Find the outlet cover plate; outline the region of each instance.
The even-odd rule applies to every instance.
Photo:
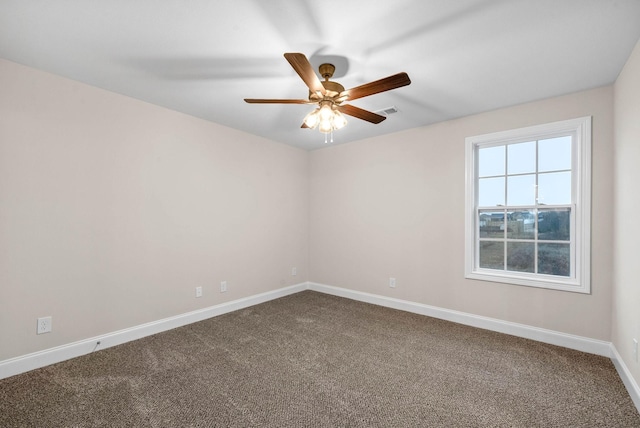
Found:
[[[52,331],[52,318],[53,317],[50,316],[46,317],[42,317],[37,319],[37,334],[41,334],[48,333]]]

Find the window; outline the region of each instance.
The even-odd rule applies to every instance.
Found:
[[[585,117],[566,121],[466,138],[466,227],[465,274],[467,278],[586,293],[590,293],[590,207],[591,117]]]

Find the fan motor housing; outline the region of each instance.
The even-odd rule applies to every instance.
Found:
[[[324,96],[318,93],[309,92],[309,100],[316,102],[325,99],[331,99],[335,98],[344,91],[344,87],[337,82],[329,81],[321,81],[326,90],[326,92]]]
[[[333,75],[335,71],[335,67],[333,64],[325,63],[320,65],[318,69],[320,74],[325,80],[321,82],[327,92],[324,96],[309,91],[309,99],[313,101],[319,101],[323,99],[332,99],[344,91],[344,87],[340,84],[329,80]]]
[[[322,82],[321,82],[327,91],[332,91],[337,93],[341,93],[345,90],[343,86],[340,84],[336,82],[330,81],[324,81]]]

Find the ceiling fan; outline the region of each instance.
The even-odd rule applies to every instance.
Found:
[[[318,104],[317,108],[306,116],[301,127],[314,129],[318,127],[319,131],[326,135],[346,125],[346,120],[343,115],[355,117],[376,124],[386,120],[385,116],[348,104],[343,103],[411,84],[408,74],[403,72],[346,90],[341,84],[329,80],[334,74],[335,66],[327,63],[319,65],[319,73],[325,79],[321,82],[304,53],[286,53],[283,55],[309,88],[309,99],[257,99],[245,98],[244,101],[248,103],[265,104]]]

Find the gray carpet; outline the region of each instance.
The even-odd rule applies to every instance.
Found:
[[[528,340],[309,291],[304,292],[190,325],[0,381],[0,427],[417,427],[640,427],[640,417],[609,359]]]

